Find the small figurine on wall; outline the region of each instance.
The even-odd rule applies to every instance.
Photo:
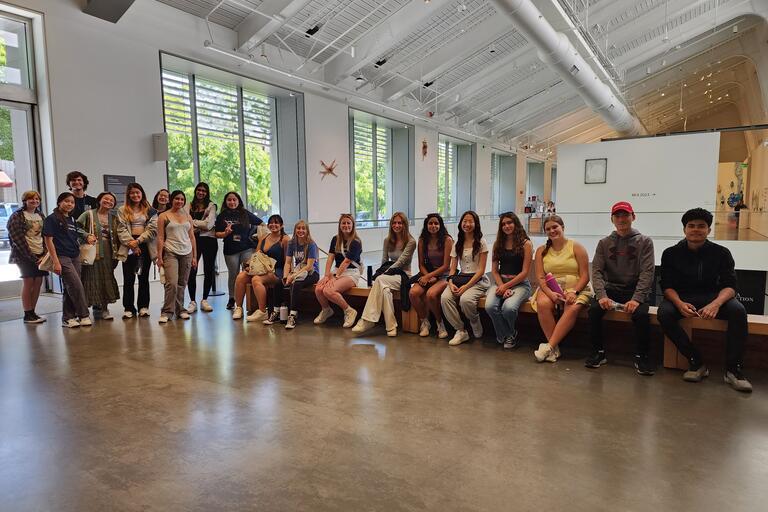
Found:
[[[422,142],[422,149],[421,151],[422,155],[422,159],[423,161],[426,157],[428,153],[428,141],[425,139],[423,139]]]
[[[335,159],[330,164],[326,164],[322,159],[320,162],[323,168],[320,172],[321,176],[321,182],[326,176],[331,175],[335,177],[339,177],[334,173],[336,166],[337,168],[337,163]]]

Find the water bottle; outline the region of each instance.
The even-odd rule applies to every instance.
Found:
[[[557,282],[556,278],[550,273],[545,274],[545,281],[550,290],[558,294],[563,295],[563,291]]]
[[[279,317],[281,322],[286,322],[288,318],[289,314],[289,310],[288,306],[284,305],[281,305],[279,309]]]

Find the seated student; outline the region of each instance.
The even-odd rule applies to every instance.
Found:
[[[449,337],[444,325],[440,300],[441,295],[448,284],[447,277],[450,266],[450,256],[453,246],[453,240],[445,227],[442,217],[436,213],[431,213],[426,216],[418,244],[419,275],[415,276],[409,294],[410,301],[417,313],[420,320],[419,335],[423,337],[429,336],[431,327],[428,316],[432,313],[436,321],[438,338],[443,339]]]
[[[751,392],[752,387],[742,371],[744,350],[748,329],[746,312],[743,306],[735,297],[736,278],[734,261],[730,252],[727,248],[707,240],[713,218],[711,213],[701,207],[686,211],[682,218],[685,239],[663,251],[661,266],[661,287],[665,296],[656,315],[664,333],[689,361],[689,370],[684,373],[683,379],[690,382],[699,382],[710,374],[703,362],[700,353],[679,324],[681,318],[699,317],[707,319],[718,318],[728,321],[726,373],[723,380],[738,391]]]
[[[611,221],[616,228],[614,232],[599,241],[592,263],[592,283],[596,294],[589,308],[590,332],[594,353],[584,362],[587,368],[598,368],[607,362],[603,342],[603,331],[602,320],[606,310],[614,309],[617,305],[632,316],[636,339],[636,354],[633,363],[639,375],[653,375],[655,370],[649,359],[650,333],[650,323],[648,298],[654,286],[654,274],[655,270],[653,241],[631,226],[636,217],[631,204],[627,202],[618,202],[611,208]]]
[[[261,238],[257,244],[257,253],[262,253],[275,261],[274,271],[259,275],[251,275],[248,270],[241,271],[236,280],[235,289],[235,295],[236,305],[233,319],[242,318],[237,312],[242,312],[242,305],[246,290],[246,285],[250,282],[258,304],[258,308],[245,318],[247,322],[254,322],[261,321],[269,325],[279,317],[279,311],[275,310],[274,287],[278,287],[282,295],[282,281],[286,247],[288,243],[288,237],[284,230],[284,223],[281,215],[273,214],[268,219],[267,225],[269,233]],[[267,311],[269,305],[272,309],[271,314]],[[271,292],[272,298],[267,294]]]
[[[375,280],[371,289],[360,319],[353,329],[354,333],[362,333],[374,327],[383,313],[387,335],[393,338],[397,333],[397,320],[395,315],[392,294],[401,290],[403,277],[394,271],[399,268],[409,277],[411,273],[411,265],[416,243],[409,231],[409,222],[404,212],[396,212],[391,218],[389,226],[389,233],[383,242],[381,268],[387,268]]]
[[[322,324],[333,315],[333,310],[330,306],[330,301],[338,305],[344,313],[344,320],[343,327],[348,328],[353,326],[358,312],[348,304],[342,294],[357,285],[361,278],[361,268],[362,243],[357,234],[353,217],[349,214],[342,214],[339,219],[337,235],[332,238],[324,277],[320,279],[315,288],[315,296],[323,309],[314,320],[314,324]],[[335,262],[336,272],[330,272]]]
[[[488,289],[485,304],[485,308],[494,326],[497,342],[507,349],[515,348],[518,344],[517,337],[516,322],[520,306],[530,297],[531,287],[528,278],[532,260],[533,246],[517,215],[511,211],[500,215],[497,237],[493,245],[491,275],[495,284]]]
[[[483,237],[478,215],[473,211],[466,211],[461,217],[458,238],[451,252],[451,262],[448,280],[448,285],[441,296],[441,305],[446,318],[456,331],[454,336],[448,344],[454,346],[469,340],[469,335],[459,311],[459,307],[469,321],[475,338],[481,338],[483,333],[482,325],[477,308],[479,299],[485,295],[490,283],[485,271],[488,250],[487,243]],[[460,268],[461,273],[456,272]]]
[[[546,245],[537,249],[535,260],[535,269],[539,286],[530,301],[533,309],[537,312],[540,325],[548,342],[542,343],[534,353],[537,362],[555,362],[560,356],[559,344],[574,326],[580,310],[588,304],[593,294],[589,286],[589,265],[587,252],[582,245],[566,238],[564,234],[564,221],[557,215],[551,215],[544,221],[544,230],[548,237]],[[548,273],[552,274],[563,293],[554,292],[547,284],[546,277]],[[555,320],[555,308],[563,304],[563,313],[559,319]]]
[[[318,261],[319,251],[311,236],[309,227],[306,221],[300,220],[294,225],[293,237],[287,246],[283,274],[283,285],[290,290],[290,305],[289,314],[285,329],[295,329],[298,312],[299,293],[303,288],[316,284],[319,279],[319,265]]]

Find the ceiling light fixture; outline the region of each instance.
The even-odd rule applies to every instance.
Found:
[[[355,78],[355,80],[356,82],[361,83],[365,81],[365,78],[361,75],[360,75]]]

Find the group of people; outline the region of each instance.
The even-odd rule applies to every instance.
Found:
[[[196,265],[203,258],[204,278],[200,310],[213,311],[208,299],[212,286],[219,239],[223,239],[223,253],[228,270],[229,308],[233,319],[272,324],[280,321],[281,306],[287,310],[286,330],[297,327],[301,290],[314,285],[314,294],[321,308],[313,323],[321,325],[334,315],[333,303],[343,311],[343,326],[361,334],[375,327],[382,317],[387,336],[397,336],[398,325],[392,297],[398,293],[403,309],[414,308],[419,318],[419,336],[431,336],[433,321],[438,339],[449,339],[446,319],[455,332],[447,344],[454,346],[484,334],[478,309],[481,298],[493,325],[497,342],[509,350],[518,346],[517,315],[526,300],[536,312],[545,339],[533,353],[538,362],[555,362],[560,356],[560,344],[574,326],[582,308],[587,308],[594,351],[585,362],[587,368],[598,368],[607,362],[601,323],[605,312],[615,308],[631,314],[636,340],[635,370],[643,376],[656,372],[649,356],[650,336],[649,304],[654,288],[655,259],[652,240],[631,227],[636,216],[630,203],[616,202],[610,214],[615,230],[599,242],[592,263],[592,280],[587,250],[579,243],[566,237],[564,220],[554,213],[545,218],[546,244],[535,249],[515,212],[501,213],[493,247],[484,239],[478,215],[471,210],[462,214],[455,242],[438,213],[426,215],[418,241],[410,234],[408,217],[400,211],[392,215],[382,249],[382,259],[361,314],[348,303],[343,293],[363,283],[362,246],[352,215],[342,214],[327,252],[328,257],[322,277],[319,268],[320,251],[305,220],[297,221],[289,238],[280,215],[269,216],[265,230],[261,219],[246,209],[238,192],[225,194],[219,214],[206,183],[199,183],[189,204],[183,191],[160,190],[150,204],[140,184],[127,185],[125,204],[118,206],[115,195],[105,191],[94,198],[86,194],[88,178],[76,170],[67,176],[68,191],[59,195],[52,215],[42,217],[39,192],[24,192],[21,208],[10,217],[8,225],[12,247],[11,260],[19,266],[23,280],[22,299],[25,323],[44,322],[34,311],[46,268],[61,276],[64,289],[63,325],[70,328],[92,325],[89,307],[104,320],[113,319],[108,307],[120,297],[113,270],[122,261],[124,319],[149,316],[149,276],[153,262],[157,265],[165,292],[159,323],[166,323],[173,317],[188,319],[196,310]],[[661,263],[661,287],[665,296],[656,314],[663,330],[690,363],[683,379],[697,383],[710,374],[700,354],[678,322],[686,317],[719,318],[728,320],[726,382],[739,391],[752,391],[742,367],[748,325],[745,309],[735,297],[736,278],[734,261],[728,249],[708,240],[713,215],[698,207],[682,215],[684,239],[664,251]],[[246,315],[243,306],[249,284],[258,306]],[[529,277],[532,264],[538,286],[533,292]],[[411,274],[413,256],[417,258],[418,274]],[[134,283],[138,276],[138,298],[134,303]],[[189,293],[190,302],[185,306],[185,291]],[[485,273],[490,252],[490,273]]]

